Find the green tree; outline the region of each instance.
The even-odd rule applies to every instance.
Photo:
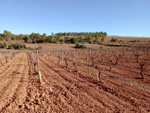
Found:
[[[59,43],[61,38],[59,37],[61,36],[55,36],[56,43]]]
[[[93,44],[93,39],[91,35],[89,38],[89,43],[92,44]]]
[[[78,40],[78,41],[83,43],[84,41],[84,37],[82,36],[80,36]]]
[[[98,42],[98,41],[100,38],[97,34],[95,37],[96,42]]]
[[[36,42],[39,43],[43,43],[44,41],[42,37],[38,32],[36,35]]]
[[[38,33],[33,33],[30,35],[30,39],[32,40],[32,43],[41,43],[45,41],[43,38],[43,36]]]
[[[55,37],[53,36],[55,36],[53,32],[52,31],[51,36]]]
[[[16,38],[16,37],[13,33],[11,36],[12,41],[13,40],[17,39]]]
[[[21,40],[25,37],[21,34],[18,36],[17,35],[17,40]]]
[[[43,33],[42,37],[45,42],[47,37],[46,33]]]
[[[68,44],[70,43],[70,38],[69,37],[65,37],[64,39],[65,43],[69,43]]]
[[[59,40],[61,44],[64,43],[64,39],[61,39]]]
[[[11,32],[10,32],[6,30],[4,30],[4,37],[6,40],[6,41],[11,38]]]
[[[28,41],[28,37],[26,36],[22,39],[26,42]]]
[[[32,43],[36,43],[36,33],[32,33],[30,36],[30,38],[32,41]]]
[[[78,42],[78,38],[70,38],[70,43],[74,44]]]
[[[104,35],[101,39],[101,42],[104,42],[105,40]]]
[[[93,44],[93,39],[91,35],[89,35],[86,39],[85,37],[86,42],[91,43],[89,44]]]
[[[105,36],[106,38],[107,34],[106,32],[102,33],[104,34],[104,38]]]
[[[45,38],[47,37],[46,33],[43,33],[42,37]]]
[[[46,42],[53,43],[54,43],[55,39],[54,41],[54,36],[49,36],[46,38]]]

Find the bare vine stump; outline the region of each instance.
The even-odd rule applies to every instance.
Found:
[[[98,82],[101,82],[101,72],[102,71],[98,70],[97,77]]]

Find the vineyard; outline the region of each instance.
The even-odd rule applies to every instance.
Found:
[[[142,47],[137,48],[133,47],[126,47],[122,48],[107,48],[93,49],[65,50],[57,50],[24,51],[0,51],[0,112],[13,112],[17,113],[24,112],[71,112],[71,113],[78,112],[84,112],[86,113],[91,112],[95,113],[106,112],[150,112],[150,48]]]

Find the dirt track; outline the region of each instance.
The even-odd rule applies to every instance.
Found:
[[[91,112],[95,113],[106,112],[141,112],[143,113],[150,112],[150,92],[143,91],[136,87],[130,85],[123,82],[119,82],[106,76],[101,79],[103,79],[102,84],[90,79],[87,75],[77,74],[71,70],[58,65],[53,63],[44,57],[40,57],[40,70],[42,74],[43,83],[41,85],[39,82],[38,75],[35,75],[29,60],[29,56],[25,53],[20,53],[9,62],[0,68],[0,112],[12,112],[16,113],[25,112],[66,112],[74,113],[80,112],[84,112],[86,113]]]

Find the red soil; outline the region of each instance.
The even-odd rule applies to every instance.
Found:
[[[69,66],[67,69],[64,65],[57,64],[58,60],[52,61],[52,56],[50,59],[45,57],[40,54],[39,56],[40,60],[40,69],[42,76],[43,84],[39,83],[39,79],[37,74],[35,74],[31,61],[27,53],[20,53],[10,61],[3,66],[0,67],[0,112],[13,112],[17,113],[24,112],[68,112],[73,113],[84,112],[86,113],[91,112],[95,113],[106,112],[141,112],[143,113],[150,112],[150,92],[146,90],[140,88],[129,84],[129,83],[119,80],[113,79],[108,76],[102,76],[102,82],[97,82],[95,78],[87,76],[86,70],[81,70],[81,72],[76,73],[73,68],[73,66]],[[114,74],[115,67],[114,67],[112,73],[110,74]],[[133,80],[132,78],[127,80]],[[120,67],[118,65],[117,69]]]

